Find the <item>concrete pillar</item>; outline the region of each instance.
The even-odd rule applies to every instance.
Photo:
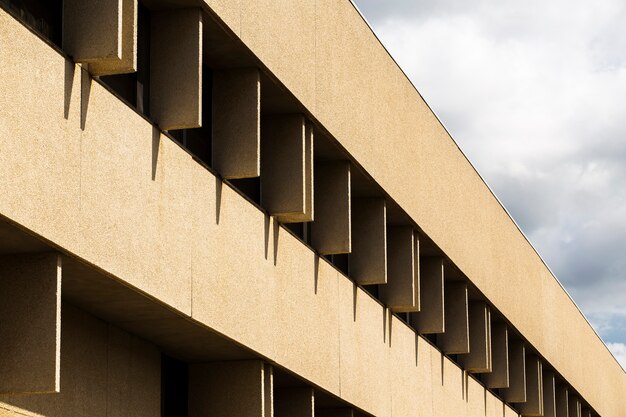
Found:
[[[0,258],[0,394],[19,394],[58,393],[60,388],[60,331],[61,309],[61,280],[62,268],[60,255],[53,253],[9,255]]]
[[[261,142],[261,204],[282,223],[304,222],[313,221],[312,199],[313,195],[313,166],[312,162],[313,154],[313,133],[312,126],[308,124],[302,114],[271,116],[263,119],[262,123]]]
[[[509,340],[509,388],[502,390],[501,393],[505,401],[511,403],[521,403],[527,401],[526,390],[526,370],[525,359],[526,359],[524,343],[520,340]]]
[[[526,358],[526,402],[519,404],[518,409],[521,412],[522,416],[535,417],[540,417],[544,416],[543,380],[542,362],[536,354],[529,354]]]
[[[275,417],[314,417],[314,391],[312,387],[290,387],[288,388],[280,388],[275,389],[274,398],[274,413]]]
[[[509,388],[509,358],[508,335],[508,327],[503,321],[492,322],[491,334],[492,336],[492,372],[485,375],[485,379],[484,380],[487,387],[492,389],[499,388]]]
[[[388,278],[387,261],[388,252],[387,245],[386,204],[384,198],[354,198],[352,202],[352,251],[350,257],[350,270],[352,278],[360,285],[383,284],[387,283]]]
[[[223,178],[228,179],[255,178],[260,176],[260,96],[261,92],[260,83],[260,74],[258,68],[245,68],[241,69],[219,70],[213,72],[212,141],[212,167],[217,170]]]
[[[556,385],[555,376],[554,372],[544,369],[543,372],[543,405],[544,417],[557,417],[556,410],[556,391],[555,389]]]
[[[412,226],[388,226],[387,231],[387,247],[388,281],[386,285],[379,287],[379,293],[382,302],[394,312],[418,312],[420,307],[419,266],[417,265],[419,244]]]
[[[202,47],[203,32],[202,27],[202,12],[200,7],[153,12],[151,16],[150,75],[150,117],[162,130],[171,130],[202,127]]]
[[[315,169],[315,198],[314,202],[315,220],[311,226],[311,239],[312,245],[321,255],[341,254],[350,253],[352,248],[351,239],[351,196],[350,161],[330,161],[316,164]]]
[[[271,367],[258,360],[247,360],[245,361],[234,361],[190,364],[189,369],[189,417],[229,417],[233,416],[244,417],[271,417],[273,413],[273,380]]]
[[[412,325],[420,334],[430,334],[445,333],[444,290],[444,269],[443,258],[439,257],[424,257],[419,260],[421,299],[419,313],[411,313],[410,320]]]
[[[461,356],[459,360],[461,365],[468,371],[474,373],[488,373],[492,371],[491,332],[491,320],[490,309],[484,301],[471,301],[469,307],[469,322],[470,350],[468,354]]]
[[[437,335],[437,343],[445,354],[466,354],[470,352],[469,337],[468,291],[466,282],[460,281],[448,281],[444,283],[445,295],[445,333]]]

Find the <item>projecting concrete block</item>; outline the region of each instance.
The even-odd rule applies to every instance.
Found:
[[[122,60],[122,55],[124,29],[123,31],[124,9],[122,0],[63,0],[63,48],[76,62],[87,63],[105,61]]]
[[[445,354],[465,354],[470,353],[469,330],[468,293],[467,284],[461,281],[449,281],[444,284],[445,294],[445,333],[437,335],[437,342]]]
[[[334,161],[316,164],[315,169],[315,198],[314,202],[315,220],[311,226],[311,238],[312,246],[322,255],[351,253],[351,196],[350,161]]]
[[[247,361],[235,361],[189,364],[189,417],[203,417],[207,416],[222,417],[238,416],[243,417],[271,417],[273,411],[272,406],[272,369],[259,360],[251,360]]]
[[[101,59],[89,62],[88,70],[92,74],[97,76],[130,73],[137,71],[137,39],[138,17],[138,4],[137,0],[122,0],[121,27],[121,58]]]
[[[492,389],[499,388],[509,388],[509,358],[508,335],[508,326],[503,322],[492,322],[491,334],[492,336],[492,372],[485,375],[485,383],[487,387]]]
[[[556,410],[556,383],[554,371],[550,371],[543,369],[543,405],[544,417],[557,417]]]
[[[43,253],[41,254],[9,255],[0,257],[0,394],[19,394],[58,393],[60,388],[60,330],[61,308],[61,257],[55,253]]]
[[[355,198],[352,202],[352,251],[350,257],[350,271],[354,280],[361,285],[382,284],[387,283],[387,259],[388,253],[387,246],[386,201],[382,198]]]
[[[202,40],[203,36],[202,23],[202,12],[200,8],[185,8],[187,9],[165,10],[151,13],[150,74],[150,117],[163,130],[171,130],[202,127]]]
[[[212,119],[212,150],[213,166],[223,178],[228,179],[255,178],[260,176],[260,96],[261,92],[260,83],[260,74],[258,68],[245,68],[241,69],[214,71],[212,92],[213,96]]]
[[[564,384],[556,385],[555,397],[556,401],[556,417],[569,417],[569,393],[567,388]]]
[[[474,373],[488,373],[492,371],[491,332],[491,320],[490,309],[484,301],[471,301],[469,307],[469,321],[470,349],[469,353],[460,357],[460,364],[468,371]]]
[[[523,416],[534,417],[540,417],[544,416],[543,379],[543,374],[542,363],[538,356],[534,354],[529,354],[526,358],[526,402],[519,404],[518,409]]]
[[[286,223],[313,221],[313,217],[311,200],[313,194],[312,169],[312,156],[313,152],[312,129],[307,123],[303,115],[282,115],[264,118],[262,122],[261,143],[261,202],[264,207],[281,222]]]
[[[412,313],[410,319],[413,326],[419,333],[428,334],[445,333],[444,288],[444,269],[443,258],[439,257],[424,257],[419,260],[420,276],[420,290],[421,288],[420,300],[421,300],[419,313]]]
[[[389,226],[387,230],[387,258],[388,280],[386,285],[379,287],[381,301],[394,312],[419,312],[420,304],[419,267],[417,263],[419,258],[418,248],[419,242],[412,226]]]
[[[274,398],[274,415],[277,417],[314,417],[314,391],[312,387],[291,387],[285,388],[275,389]]]
[[[321,409],[317,409],[315,413],[316,417],[354,417],[354,410],[350,408],[344,407],[346,408],[335,408]]]
[[[527,401],[526,388],[526,368],[525,361],[526,357],[525,352],[525,347],[522,341],[518,340],[509,340],[509,388],[505,389],[501,391],[503,397],[506,402],[513,403],[521,403]]]
[[[582,414],[581,403],[577,396],[573,394],[569,393],[568,394],[568,413],[569,413],[568,417],[582,417]]]

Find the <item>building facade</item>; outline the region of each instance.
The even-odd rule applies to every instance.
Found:
[[[0,0],[0,416],[93,417],[315,416],[626,417],[626,375],[546,265],[348,0]]]

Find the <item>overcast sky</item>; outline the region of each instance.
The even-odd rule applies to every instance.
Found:
[[[622,0],[485,1],[445,0],[354,0],[381,40],[503,203],[626,370],[626,29],[626,2]]]

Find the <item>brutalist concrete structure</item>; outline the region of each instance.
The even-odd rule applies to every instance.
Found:
[[[92,417],[309,416],[468,416],[625,417],[626,375],[527,240],[348,0],[0,0],[0,416]]]

